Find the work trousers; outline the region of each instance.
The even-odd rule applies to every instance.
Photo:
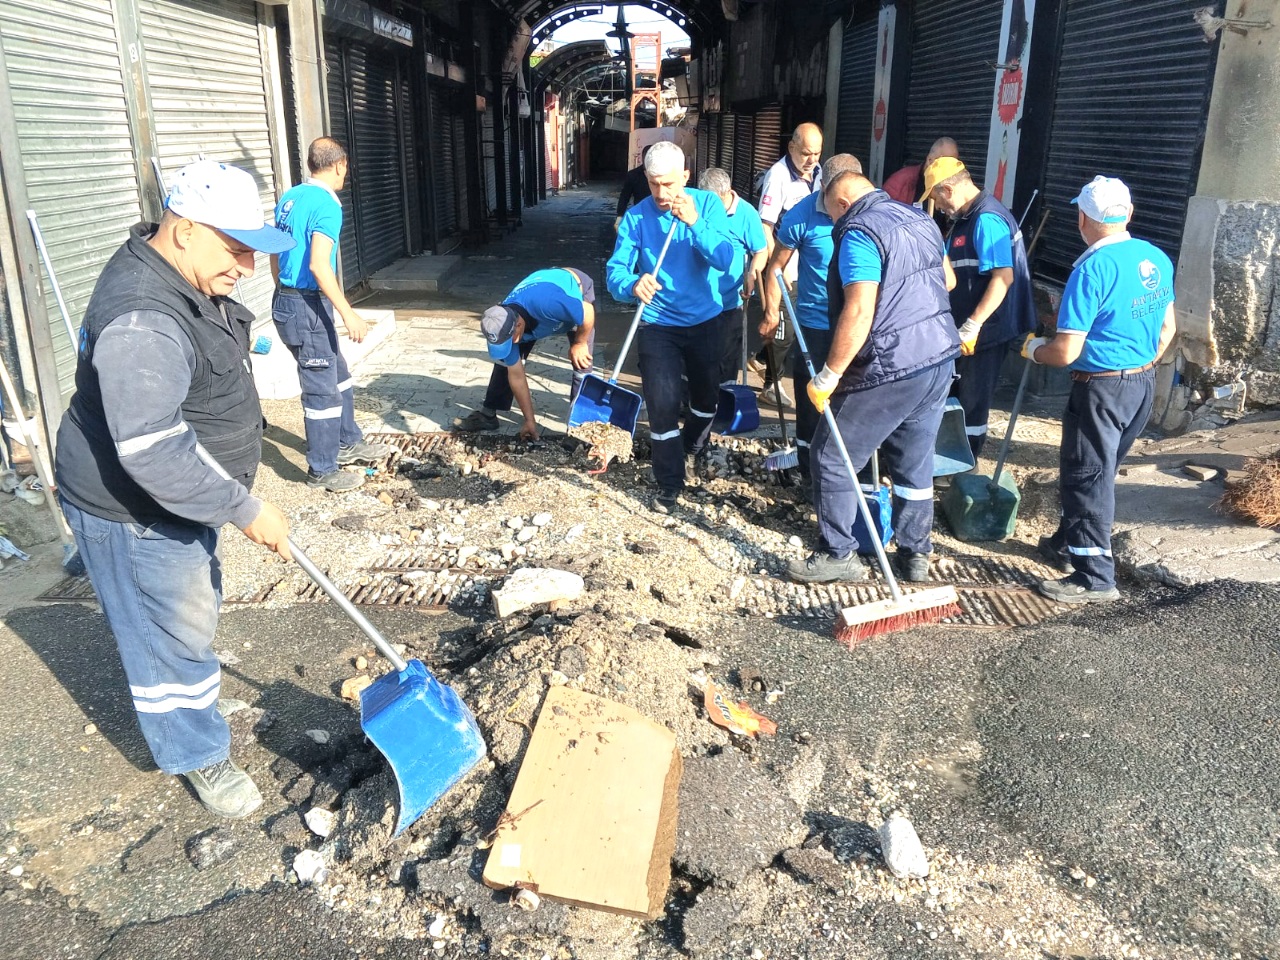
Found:
[[[807,481],[811,476],[811,445],[817,425],[822,416],[813,405],[807,393],[807,387],[811,378],[801,355],[798,342],[792,348],[793,387],[796,413],[795,422],[796,445],[801,474]],[[825,364],[833,338],[832,331],[804,326],[803,334],[814,369],[820,371]],[[785,411],[780,411],[780,416],[785,415]]]
[[[899,549],[913,553],[930,553],[934,512],[933,491],[933,461],[936,438],[953,375],[953,362],[947,361],[908,378],[833,397],[830,405],[855,470],[861,471],[878,448],[882,453],[882,469],[887,468],[893,483],[893,524]],[[860,547],[854,528],[859,511],[855,484],[846,467],[825,416],[815,431],[813,443],[813,486],[821,546],[834,556],[843,558]]]
[[[643,324],[637,333],[637,348],[643,395],[648,413],[652,451],[652,463],[655,480],[664,492],[678,492],[685,484],[685,455],[698,453],[705,445],[717,405],[722,339],[722,332],[718,316],[689,327]],[[681,427],[680,414],[686,379],[690,410]]]
[[[987,438],[990,409],[997,388],[1004,359],[1008,351],[1007,342],[966,357],[958,357],[955,361],[955,369],[958,379],[954,381],[951,393],[960,403],[964,413],[966,432],[975,461],[981,452]]]
[[[278,290],[273,298],[272,315],[280,338],[297,361],[307,447],[306,459],[311,472],[321,476],[337,471],[339,447],[360,443],[364,437],[354,418],[353,383],[345,360],[339,348],[331,302],[317,291]]]
[[[515,399],[509,383],[508,368],[500,364],[494,364],[482,407],[497,412],[512,410]],[[569,399],[570,405],[578,394],[585,377],[591,373],[592,366],[580,371],[573,368]],[[522,361],[527,360],[536,345],[536,340],[521,341],[518,346]],[[588,338],[588,352],[594,352],[594,328]]]
[[[220,664],[212,649],[222,594],[218,531],[198,524],[163,522],[147,526],[109,520],[87,513],[63,498],[62,507],[98,599],[115,638],[141,730],[159,768],[169,774],[183,773],[219,762],[229,756],[230,732],[217,707],[220,688]]]
[[[1115,508],[1115,477],[1120,464],[1148,422],[1154,395],[1155,369],[1073,383],[1062,425],[1063,433],[1060,455],[1061,520],[1052,540],[1055,550],[1068,552],[1074,569],[1072,579],[1091,590],[1115,587],[1115,569],[1110,540]]]
[[[756,355],[756,359],[762,363],[766,363],[766,354],[771,354],[773,359],[772,369],[780,376],[785,375],[787,362],[792,350],[795,339],[791,323],[784,311],[779,320],[779,326],[775,334],[762,344]],[[767,369],[764,382],[769,382]],[[775,339],[780,331],[782,339]]]
[[[723,349],[719,369],[719,384],[737,383],[740,374],[744,347],[743,308],[737,307],[723,311],[715,320],[721,326]]]

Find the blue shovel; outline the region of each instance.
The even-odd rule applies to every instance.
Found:
[[[474,716],[455,691],[439,682],[420,660],[404,661],[374,626],[320,570],[291,538],[288,543],[294,560],[346,615],[353,621],[395,668],[361,691],[361,729],[384,756],[396,778],[400,800],[395,836],[400,834],[475,767],[487,751]],[[226,480],[231,478],[201,445],[196,445],[197,456]]]
[[[608,380],[590,373],[585,377],[569,412],[568,427],[573,428],[592,422],[605,422],[619,428],[634,436],[642,400],[639,394],[617,386],[617,380],[639,325],[646,303],[640,302],[636,309],[612,376]],[[677,220],[674,214],[652,273],[653,277],[657,277],[673,236]]]

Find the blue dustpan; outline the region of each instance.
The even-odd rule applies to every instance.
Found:
[[[946,403],[942,420],[935,443],[933,477],[948,476],[972,470],[976,464],[965,428],[964,413],[959,401],[954,398],[949,398]]]
[[[607,380],[595,375],[589,375],[584,378],[579,391],[569,411],[568,426],[572,428],[591,422],[609,423],[634,435],[642,400],[639,394],[618,386],[615,378]]]
[[[874,485],[864,484],[860,485],[875,531],[875,536],[882,546],[888,546],[894,534],[892,523],[892,489],[882,484],[877,452],[872,454],[871,467],[871,475]],[[861,511],[857,511],[854,518],[853,533],[858,542],[858,553],[863,556],[873,556],[876,550]]]
[[[711,432],[720,435],[733,435],[752,431],[759,427],[760,417],[756,395],[750,387],[739,384],[723,384],[719,389],[717,408],[710,427]]]

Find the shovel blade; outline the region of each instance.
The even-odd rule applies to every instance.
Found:
[[[395,836],[400,834],[455,785],[484,757],[487,750],[473,715],[454,690],[440,683],[419,660],[410,660],[404,671],[387,673],[361,692],[361,726],[364,733],[385,757],[396,778],[400,800]]]
[[[569,428],[592,422],[609,423],[634,435],[642,401],[639,394],[625,389],[596,375],[589,375],[584,378],[579,391],[570,409],[568,423]]]
[[[1020,502],[1020,494],[1010,473],[1006,471],[1001,474],[999,485],[993,484],[991,478],[985,475],[967,474],[955,477],[942,499],[942,511],[956,537],[967,542],[1004,540],[1013,534]]]
[[[717,407],[711,426],[711,432],[721,435],[733,435],[752,431],[759,427],[760,417],[756,395],[750,387],[738,384],[724,384],[719,389]]]
[[[976,464],[965,428],[964,413],[959,401],[950,397],[945,404],[943,419],[936,437],[933,474],[936,477],[964,473],[973,469]]]

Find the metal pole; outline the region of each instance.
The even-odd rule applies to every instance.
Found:
[[[69,311],[56,277],[51,258],[46,247],[36,212],[32,209],[28,209],[26,213],[41,258],[43,262],[59,307],[61,315],[72,351],[74,357],[78,352],[78,338],[74,327],[70,318]]]

